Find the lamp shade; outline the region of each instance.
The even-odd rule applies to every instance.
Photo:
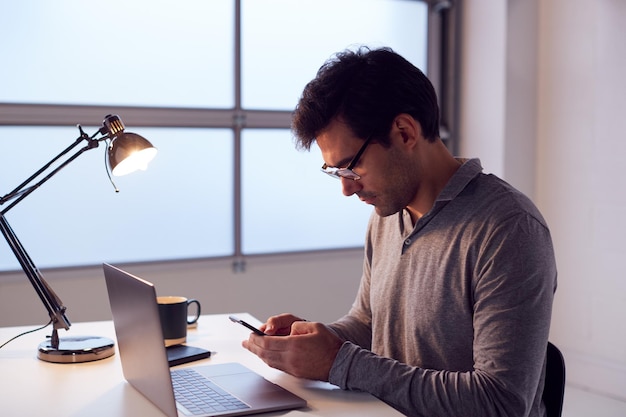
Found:
[[[117,133],[112,140],[108,150],[108,159],[112,174],[116,176],[120,176],[128,174],[137,170],[146,170],[148,163],[155,157],[157,150],[150,142],[141,136],[133,133],[121,131]]]

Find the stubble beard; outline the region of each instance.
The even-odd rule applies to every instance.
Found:
[[[391,161],[387,168],[386,185],[383,191],[377,194],[376,199],[375,210],[378,215],[382,217],[386,217],[397,213],[409,205],[416,194],[418,186],[417,182],[418,174],[413,162],[406,159],[396,152],[396,155],[390,155],[389,161]]]

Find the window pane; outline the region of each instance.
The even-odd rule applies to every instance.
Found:
[[[234,8],[232,0],[191,0],[179,1],[115,0],[99,1],[65,0],[56,1],[37,0],[3,2],[0,11],[0,54],[3,58],[0,68],[0,101],[25,103],[85,104],[189,107],[232,107],[234,102],[233,93],[234,68],[233,13]]]
[[[372,47],[389,46],[426,72],[427,34],[427,3],[419,1],[393,0],[264,0],[242,0],[242,102],[244,108],[293,109],[306,83],[312,79],[323,62],[336,52],[364,44]]]
[[[121,192],[117,193],[107,178],[104,161],[105,145],[85,153],[75,160],[46,183],[7,212],[6,218],[37,266],[42,267],[136,261],[231,255],[233,251],[233,226],[232,131],[223,129],[142,128],[128,127],[128,131],[137,133],[150,140],[160,151],[146,171],[112,178]],[[55,127],[0,127],[0,146],[7,151],[0,153],[0,194],[5,195],[78,138],[77,128]],[[20,268],[8,246],[0,241],[0,270]],[[92,133],[98,128],[85,126],[85,132]]]
[[[358,247],[363,245],[367,223],[372,210],[371,206],[365,205],[355,196],[347,198],[341,193],[341,183],[320,172],[323,161],[319,148],[314,144],[310,152],[299,152],[295,149],[291,133],[286,130],[245,130],[242,137],[242,217],[243,239],[242,249],[245,254],[323,249],[343,247]]]

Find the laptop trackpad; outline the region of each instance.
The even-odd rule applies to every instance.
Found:
[[[225,365],[196,367],[195,369],[210,379],[211,381],[240,399],[249,405],[253,407],[260,405],[266,405],[270,403],[276,403],[277,399],[288,400],[287,403],[296,404],[300,406],[304,406],[306,401],[277,385],[237,363],[233,363]]]

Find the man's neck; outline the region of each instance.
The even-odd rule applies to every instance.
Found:
[[[432,208],[437,198],[446,185],[462,164],[463,163],[453,157],[441,141],[427,145],[433,147],[425,155],[422,159],[423,173],[424,176],[420,182],[419,188],[414,199],[406,208],[410,215],[413,225]]]

